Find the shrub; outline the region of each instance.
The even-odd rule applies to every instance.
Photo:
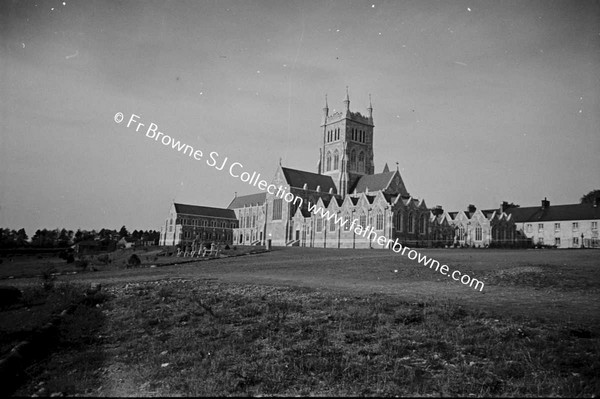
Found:
[[[69,263],[73,263],[75,260],[74,256],[72,255],[74,254],[69,254],[66,259],[66,262]]]
[[[127,262],[127,266],[130,267],[136,267],[141,265],[141,261],[137,254],[132,254],[129,258]]]
[[[109,256],[107,255],[109,254],[102,254],[104,255],[99,255],[97,258],[98,261],[106,265],[107,264],[111,261]]]
[[[43,270],[41,277],[42,283],[43,288],[46,290],[51,290],[54,286],[54,282],[56,278],[56,276],[52,274],[57,273],[57,270],[50,266]]]
[[[88,266],[89,263],[88,260],[84,259],[79,260],[75,261],[75,266],[79,268],[84,269]]]

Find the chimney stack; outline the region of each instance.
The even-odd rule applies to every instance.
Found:
[[[468,209],[469,213],[474,213],[476,210],[477,209],[475,205],[471,204],[469,204]]]
[[[550,200],[549,202],[545,196],[544,200],[541,201],[542,205],[542,209],[546,209],[550,207]]]

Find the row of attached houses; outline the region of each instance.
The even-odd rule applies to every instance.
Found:
[[[515,222],[517,229],[529,239],[532,245],[538,246],[562,248],[600,248],[600,242],[598,230],[598,224],[600,220],[600,213],[599,198],[590,203],[571,204],[561,205],[551,205],[547,199],[541,200],[541,206],[533,207],[513,207],[506,210],[511,216]]]

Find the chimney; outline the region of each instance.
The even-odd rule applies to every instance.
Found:
[[[470,213],[474,213],[475,212],[477,208],[473,204],[469,204],[468,208],[468,212]]]
[[[443,209],[441,205],[437,205],[433,210],[433,214],[436,216],[442,215],[443,213]]]
[[[544,200],[541,201],[542,205],[542,208],[543,210],[550,207],[550,200],[549,202],[545,196]]]

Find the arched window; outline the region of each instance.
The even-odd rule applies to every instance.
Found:
[[[365,167],[365,157],[364,152],[361,151],[359,154],[358,159],[358,172],[363,173],[364,173]]]
[[[216,221],[213,220],[211,223],[211,227],[216,227]]]
[[[326,141],[329,142],[330,142],[330,139],[331,131],[327,131],[327,137]]]
[[[350,229],[351,222],[346,222],[348,223],[344,223],[344,231],[349,231]],[[345,214],[344,216],[344,220],[348,220],[349,221],[351,220],[351,216],[349,214]]]
[[[399,209],[396,214],[396,230],[399,231],[403,231],[403,216],[401,211]]]
[[[326,159],[326,171],[330,171],[331,169],[331,160],[332,162],[331,152],[327,152]]]
[[[356,171],[356,152],[354,149],[351,151],[350,158],[350,170],[354,171],[355,169]]]
[[[376,230],[383,230],[383,212],[382,214],[380,210],[377,214],[376,219]]]
[[[335,219],[331,218],[333,219],[330,219],[330,229],[329,227],[330,232],[335,232],[336,228],[336,226]]]
[[[413,233],[414,231],[414,218],[412,214],[413,213],[409,213],[408,218],[408,231],[409,233]]]
[[[334,152],[334,164],[333,168],[334,170],[338,170],[339,168],[339,154],[337,148]]]
[[[482,239],[482,230],[481,226],[477,226],[475,230],[475,240],[477,241],[481,241]]]
[[[361,214],[359,219],[360,225],[364,231],[367,227],[367,218],[365,214]]]

